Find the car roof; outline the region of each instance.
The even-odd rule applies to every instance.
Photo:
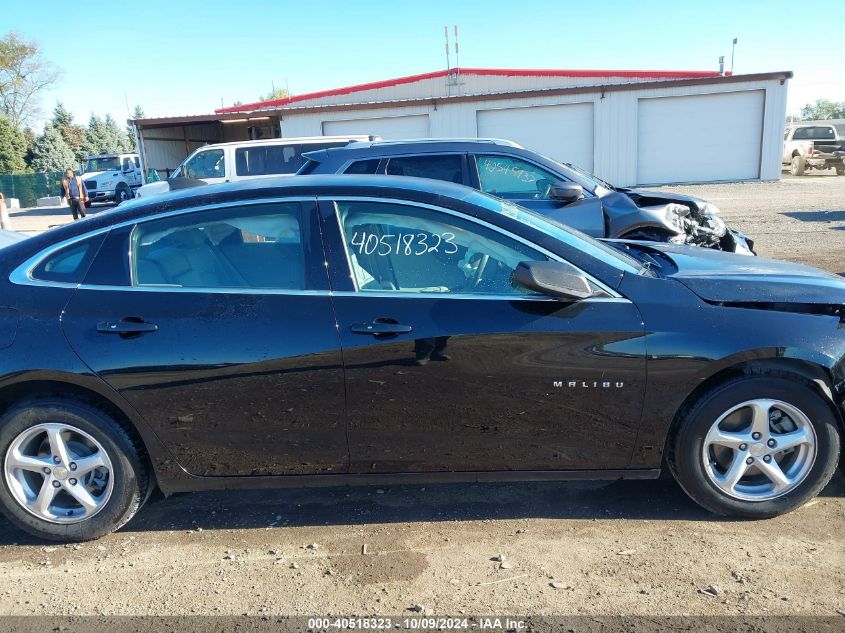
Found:
[[[502,139],[486,138],[428,138],[385,141],[354,142],[342,147],[328,148],[302,154],[307,158],[323,162],[330,159],[345,160],[359,157],[392,156],[396,155],[453,152],[491,151],[497,148],[505,149],[517,153],[528,152],[525,148],[514,142]]]
[[[60,241],[102,228],[143,219],[149,216],[196,207],[290,197],[343,196],[393,198],[432,204],[444,204],[448,199],[459,203],[469,197],[480,195],[475,189],[448,182],[400,176],[371,175],[316,175],[289,177],[270,177],[185,188],[148,198],[133,199],[115,208],[88,217],[84,220],[68,224],[31,237],[24,241],[33,252]]]
[[[324,142],[334,142],[345,141],[353,143],[371,141],[374,137],[371,135],[335,135],[333,136],[291,137],[283,137],[267,139],[248,140],[217,143],[211,143],[204,145],[199,149],[205,149],[215,147],[238,146],[246,146],[272,144],[286,144],[291,145]]]

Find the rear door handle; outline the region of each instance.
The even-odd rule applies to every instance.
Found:
[[[378,338],[391,338],[401,334],[406,334],[412,332],[412,326],[399,323],[393,319],[383,318],[378,318],[371,322],[365,323],[353,324],[350,328],[351,332],[359,334],[367,334],[372,335]]]
[[[158,330],[158,325],[138,319],[124,319],[118,322],[101,322],[97,324],[97,332],[101,333],[125,335],[140,334],[155,332]]]

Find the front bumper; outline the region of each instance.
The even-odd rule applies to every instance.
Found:
[[[115,195],[114,189],[109,191],[88,191],[88,195],[89,199],[93,202],[98,201],[104,201],[113,200]]]

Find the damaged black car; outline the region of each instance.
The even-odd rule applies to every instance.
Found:
[[[0,509],[14,525],[49,540],[95,539],[127,523],[151,493],[256,487],[439,482],[655,478],[666,468],[695,502],[718,514],[750,518],[772,517],[804,505],[828,484],[839,460],[845,410],[845,279],[809,267],[681,244],[595,239],[516,205],[463,186],[429,179],[376,176],[303,176],[201,186],[138,201],[0,248]]]
[[[698,198],[678,194],[617,187],[570,163],[561,163],[508,141],[492,139],[424,139],[426,140],[357,142],[341,147],[312,152],[304,155],[308,160],[298,174],[379,174],[421,177],[463,184],[531,209],[558,223],[575,228],[593,237],[664,242],[697,246],[754,256],[753,240],[722,222],[716,205]]]

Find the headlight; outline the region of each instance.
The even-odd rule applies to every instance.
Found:
[[[103,189],[111,187],[114,181],[110,180],[109,180],[101,182],[99,188],[103,188]]]

